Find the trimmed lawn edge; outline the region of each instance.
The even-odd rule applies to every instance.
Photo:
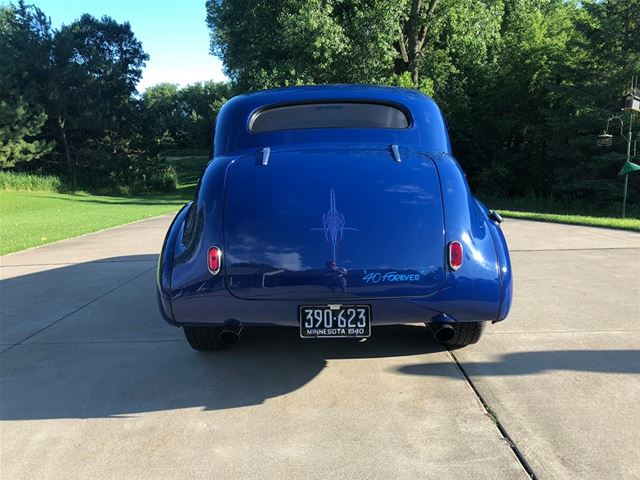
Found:
[[[526,212],[506,210],[498,210],[497,211],[506,218],[511,218],[574,225],[631,231],[640,232],[640,219],[636,218],[626,218],[626,219],[611,217],[597,217],[581,215],[570,215],[530,212]]]
[[[122,227],[168,215],[175,216],[178,210],[175,212],[169,212],[151,216],[131,221],[89,231],[76,235],[47,242],[29,247],[0,254],[0,259],[3,259],[8,256],[13,254],[25,252],[47,246],[79,238],[113,229]]]

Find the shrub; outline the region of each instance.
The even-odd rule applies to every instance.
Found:
[[[34,174],[10,172],[8,171],[0,171],[0,191],[31,191],[54,192],[61,192],[66,190],[64,184],[60,178],[55,176],[45,176]]]
[[[178,187],[178,178],[177,173],[174,167],[170,166],[161,169],[147,176],[146,181],[146,188],[151,191],[170,192],[176,191]]]

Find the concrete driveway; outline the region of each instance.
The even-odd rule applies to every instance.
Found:
[[[221,353],[203,354],[190,350],[179,331],[164,323],[157,312],[154,293],[155,260],[170,219],[167,215],[0,258],[0,479],[68,478],[268,478],[405,479],[614,478],[640,478],[640,234],[599,229],[509,220],[503,225],[511,247],[516,281],[515,306],[508,321],[490,327],[479,344],[450,352],[434,343],[423,326],[378,328],[370,341],[301,341],[294,330],[282,329],[250,329],[240,346]]]

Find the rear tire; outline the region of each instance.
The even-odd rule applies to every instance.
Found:
[[[454,323],[450,324],[453,328],[455,332],[453,336],[450,340],[441,343],[448,346],[456,346],[461,347],[476,343],[479,341],[485,328],[486,322],[463,322],[461,323]]]
[[[228,346],[220,340],[219,335],[222,330],[222,327],[183,327],[185,337],[192,348],[199,351],[211,351],[224,349]]]

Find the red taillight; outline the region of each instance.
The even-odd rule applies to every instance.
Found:
[[[210,272],[214,275],[216,275],[220,272],[222,252],[220,248],[216,246],[214,246],[209,249],[208,254],[208,268]]]
[[[451,269],[455,271],[460,268],[463,262],[463,248],[461,243],[457,241],[453,241],[449,243],[449,250],[448,254],[449,260],[449,265]]]

